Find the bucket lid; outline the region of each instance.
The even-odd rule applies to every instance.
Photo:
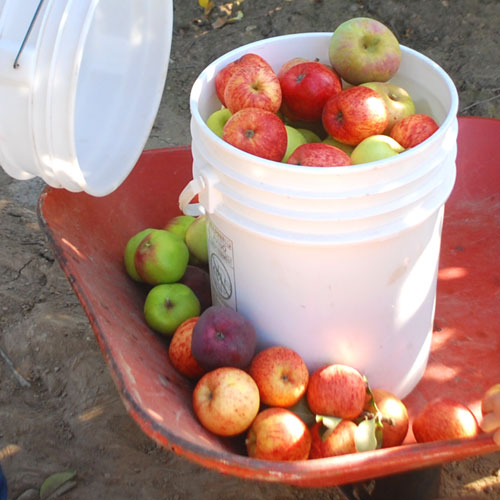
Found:
[[[18,179],[26,179],[38,176],[50,185],[101,196],[111,193],[125,180],[142,152],[153,126],[163,93],[167,73],[172,36],[173,9],[171,0],[5,0],[0,6],[0,154],[0,164],[9,175]]]

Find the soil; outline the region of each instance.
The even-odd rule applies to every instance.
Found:
[[[243,499],[341,499],[337,488],[317,490],[301,489],[283,485],[243,481],[207,470],[161,448],[144,435],[126,411],[116,390],[85,314],[37,222],[36,204],[44,185],[40,179],[21,181],[11,179],[0,168],[0,355],[0,461],[8,480],[11,499],[39,498],[37,492],[45,478],[59,471],[76,471],[75,486],[63,496],[68,499],[182,499],[202,497],[208,499],[234,498]],[[497,0],[357,0],[322,1],[318,0],[242,0],[225,4],[235,18],[229,23],[217,5],[208,19],[196,0],[175,0],[171,61],[163,100],[146,149],[190,144],[188,97],[193,81],[208,63],[229,50],[259,39],[296,32],[331,31],[341,22],[356,15],[374,17],[391,27],[402,43],[428,55],[448,72],[456,84],[460,97],[460,114],[500,118],[499,56],[498,52],[500,4]],[[440,495],[500,499],[500,452],[443,465]],[[235,16],[239,8],[244,17]]]

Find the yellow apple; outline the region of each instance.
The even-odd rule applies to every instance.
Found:
[[[226,108],[222,108],[212,113],[208,118],[206,122],[207,126],[217,135],[222,138],[224,126],[231,116],[233,114]]]
[[[297,416],[287,409],[274,407],[265,409],[259,413],[253,422],[248,432],[245,444],[246,444],[248,455],[253,458],[275,461],[290,461],[305,460],[308,458],[311,446],[311,433],[303,421]]]
[[[260,393],[261,401],[269,406],[290,407],[296,404],[305,393],[309,378],[309,373],[306,365],[300,355],[288,347],[282,346],[272,346],[259,352],[253,359],[248,370],[250,374],[256,382]]]
[[[353,146],[346,144],[343,143],[337,140],[330,136],[327,136],[322,142],[326,144],[327,144],[331,145],[340,149],[350,156],[354,148]]]
[[[255,382],[249,374],[239,368],[231,367],[222,367],[208,372],[200,378],[195,387],[192,397],[194,411],[200,422],[204,427],[215,434],[222,436],[234,436],[242,433],[248,429],[257,415],[260,405],[259,391]]]
[[[282,161],[286,163],[291,154],[294,152],[297,147],[307,142],[303,134],[293,127],[285,124],[285,128],[287,133],[287,146],[285,154]]]
[[[362,164],[389,158],[398,154],[404,151],[404,149],[399,143],[389,136],[381,134],[382,135],[373,135],[361,141],[354,149],[351,154],[351,159],[354,164]]]
[[[384,100],[388,109],[389,121],[384,133],[385,134],[389,134],[395,123],[402,119],[415,113],[415,107],[413,99],[407,91],[403,88],[394,84],[386,82],[368,82],[361,85],[371,88],[380,94]]]

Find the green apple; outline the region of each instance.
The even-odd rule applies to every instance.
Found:
[[[356,146],[351,154],[351,159],[354,164],[360,164],[380,160],[394,156],[405,150],[397,141],[386,135],[372,135],[374,136],[367,137]]]
[[[134,262],[135,268],[138,274],[143,281],[149,284],[156,285],[162,283],[172,283],[177,281],[184,275],[189,259],[189,251],[185,242],[176,235],[168,231],[160,229],[154,229],[142,239],[137,248],[134,255]]]
[[[304,136],[307,142],[308,143],[321,142],[321,138],[313,131],[305,128],[298,128],[297,130]]]
[[[141,242],[153,229],[152,228],[148,228],[141,231],[130,238],[127,243],[124,250],[124,262],[126,271],[130,277],[134,280],[138,282],[142,282],[143,281],[137,272],[135,267],[134,260],[136,251],[138,246]]]
[[[394,84],[386,82],[368,82],[361,85],[371,88],[380,94],[384,100],[388,109],[389,121],[384,133],[384,134],[388,135],[395,123],[408,116],[415,114],[415,107],[413,99],[407,91],[403,88]]]
[[[222,108],[212,113],[208,118],[206,122],[207,126],[217,135],[222,138],[224,126],[231,116],[231,112],[226,108]]]
[[[374,81],[388,81],[399,69],[402,57],[400,45],[396,37],[389,28],[375,19],[363,17],[357,17],[344,22],[336,28],[331,38],[329,48],[329,57],[331,65],[344,80],[353,85]]]
[[[331,145],[340,149],[350,156],[354,148],[353,146],[343,143],[337,140],[330,136],[328,136],[321,142]]]
[[[199,215],[195,220],[188,228],[185,237],[185,241],[190,253],[197,261],[203,264],[208,263],[208,252],[207,229],[207,224],[206,215]]]
[[[182,323],[189,319],[200,315],[200,302],[192,290],[186,285],[179,283],[158,284],[149,291],[144,304],[144,314],[146,322],[150,328],[164,335],[171,336]]]
[[[188,228],[195,219],[195,217],[187,215],[180,215],[176,216],[169,220],[164,229],[171,232],[176,235],[183,240],[185,240],[185,236]]]
[[[293,127],[289,125],[284,125],[287,132],[287,146],[286,153],[281,161],[286,163],[288,159],[295,149],[299,146],[306,143],[306,139],[303,134]]]

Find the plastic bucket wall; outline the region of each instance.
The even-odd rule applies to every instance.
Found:
[[[455,179],[458,98],[455,87],[444,71],[423,55],[403,46],[402,66],[392,81],[406,88],[414,98],[418,112],[430,113],[440,124],[440,129],[424,143],[391,159],[353,167],[317,168],[290,166],[257,158],[232,147],[214,135],[205,124],[206,118],[220,106],[215,95],[214,80],[218,70],[247,52],[260,53],[277,71],[283,62],[294,57],[317,58],[327,63],[330,33],[313,33],[272,38],[242,47],[223,56],[205,69],[194,84],[191,95],[193,179],[180,196],[180,207],[190,214],[200,209],[208,214],[210,266],[214,302],[231,306],[246,315],[258,329],[260,348],[275,344],[287,345],[302,355],[311,370],[328,363],[343,363],[355,367],[367,376],[372,386],[385,388],[403,397],[417,384],[425,369],[430,349],[444,204],[452,189]],[[188,205],[189,200],[198,193],[200,205]]]

